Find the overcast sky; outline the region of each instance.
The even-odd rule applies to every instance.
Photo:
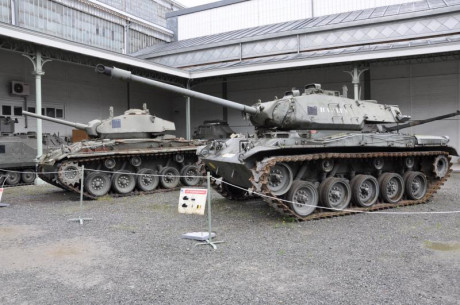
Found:
[[[184,5],[186,7],[191,7],[200,5],[213,2],[217,2],[219,0],[175,0],[175,1],[180,3]]]

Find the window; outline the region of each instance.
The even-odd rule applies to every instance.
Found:
[[[55,108],[47,107],[46,110],[46,116],[52,117],[55,118],[56,116],[55,112]]]
[[[56,108],[56,118],[64,118],[63,109]]]
[[[5,105],[3,105],[2,108],[2,114],[5,115],[11,115],[11,106]]]
[[[35,107],[28,107],[28,112],[35,113]]]
[[[45,115],[45,108],[42,108],[41,110],[41,114],[44,115]]]
[[[18,106],[15,106],[14,109],[14,116],[22,116],[22,107]]]

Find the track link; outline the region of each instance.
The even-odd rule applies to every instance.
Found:
[[[305,221],[336,217],[354,214],[362,212],[369,212],[414,205],[426,203],[440,188],[450,176],[452,163],[449,161],[449,169],[446,175],[440,179],[436,179],[433,177],[427,177],[429,181],[429,186],[426,195],[422,198],[418,200],[403,200],[395,204],[383,203],[377,203],[370,207],[349,207],[344,211],[333,211],[324,209],[319,206],[313,214],[303,217],[298,215],[281,199],[271,193],[268,187],[268,180],[271,168],[278,162],[299,162],[328,159],[365,159],[383,157],[387,158],[416,157],[431,157],[439,155],[444,155],[450,158],[447,152],[443,151],[428,151],[424,152],[386,152],[364,153],[325,153],[304,155],[286,156],[273,157],[267,158],[257,163],[256,168],[252,169],[253,176],[250,180],[253,185],[253,191],[258,192],[272,198],[264,197],[263,200],[276,210],[285,216],[292,217],[299,221]]]

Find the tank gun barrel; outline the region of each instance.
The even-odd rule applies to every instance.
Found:
[[[50,117],[46,116],[40,115],[33,113],[25,111],[22,111],[22,114],[26,116],[30,116],[39,119],[41,119],[53,122],[60,124],[65,125],[79,129],[86,130],[90,126],[85,124],[72,122],[60,119]]]
[[[108,67],[101,64],[96,66],[96,72],[116,78],[123,80],[136,82],[145,84],[169,91],[179,93],[183,95],[218,104],[227,107],[242,111],[249,114],[255,114],[259,112],[257,108],[238,103],[191,90],[164,83],[150,79],[134,75],[129,71],[113,67]]]
[[[460,115],[460,110],[456,110],[458,111],[451,113],[426,119],[422,120],[416,120],[409,122],[405,124],[394,126],[389,127],[385,127],[386,132],[387,131],[397,131],[406,128],[420,125],[435,121]]]

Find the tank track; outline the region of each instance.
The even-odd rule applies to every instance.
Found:
[[[253,175],[250,179],[253,185],[253,190],[269,197],[263,197],[263,200],[267,202],[270,206],[285,216],[294,218],[299,221],[307,221],[356,214],[362,212],[369,212],[408,206],[426,203],[440,188],[448,178],[452,172],[451,167],[450,157],[448,153],[444,151],[424,151],[422,152],[386,152],[364,153],[326,153],[302,155],[271,157],[265,159],[257,163],[256,168],[252,169]],[[319,205],[315,212],[305,217],[298,216],[286,203],[276,196],[271,193],[268,187],[268,179],[271,167],[280,162],[301,162],[326,159],[365,159],[383,157],[387,158],[416,157],[433,157],[439,155],[446,155],[449,159],[449,168],[446,175],[440,179],[435,179],[434,175],[430,177],[427,177],[429,186],[424,197],[418,200],[402,200],[394,204],[378,202],[370,207],[358,207],[350,206],[346,208],[346,211],[333,211],[321,208]]]
[[[127,159],[133,157],[140,156],[144,157],[155,156],[174,156],[176,152],[162,152],[160,153],[136,154],[102,156],[98,157],[80,158],[74,158],[63,161],[60,167],[62,167],[65,162],[74,162],[85,165],[85,170],[88,167],[86,166],[89,162],[100,161],[108,158],[119,159]],[[129,193],[125,194],[121,194],[110,191],[107,195],[113,197],[125,197],[149,194],[159,193],[172,191],[179,190],[181,186],[173,188],[158,188],[154,190],[150,191],[141,191],[136,189]],[[51,184],[62,189],[68,190],[68,191],[80,194],[80,183],[73,185],[66,184],[61,181],[58,182],[48,178],[46,175],[40,175],[41,171],[47,172],[40,166],[39,171],[39,177],[46,182]],[[83,193],[84,198],[94,200],[99,198],[90,194],[84,190]],[[189,151],[180,151],[180,153],[185,154],[191,154],[195,156],[195,150],[191,150]],[[108,169],[103,171],[109,171]]]

